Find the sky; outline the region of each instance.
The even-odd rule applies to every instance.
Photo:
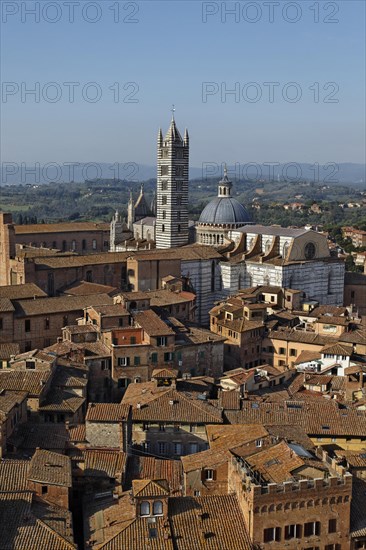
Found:
[[[30,2],[2,0],[1,45],[1,154],[2,162],[34,164],[81,162],[133,162],[152,165],[156,164],[156,140],[158,128],[168,129],[174,103],[176,122],[182,133],[187,126],[190,136],[190,165],[198,167],[207,162],[229,163],[296,162],[324,163],[365,162],[365,1],[232,2],[162,1],[123,2],[108,0],[94,2],[66,0]]]

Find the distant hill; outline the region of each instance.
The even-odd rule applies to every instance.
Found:
[[[115,164],[90,162],[91,163],[81,163],[71,169],[69,166],[60,165],[59,169],[49,167],[46,172],[42,166],[36,171],[36,175],[30,173],[34,170],[34,166],[10,170],[6,163],[2,163],[1,184],[45,184],[53,181],[62,182],[82,182],[86,180],[103,179],[116,179],[136,182],[140,182],[156,178],[156,166],[145,165],[132,162]],[[281,164],[270,169],[268,165],[261,164],[255,166],[243,163],[237,163],[236,167],[228,166],[229,175],[233,180],[253,178],[264,180],[305,180],[323,183],[330,185],[339,184],[352,184],[358,187],[365,187],[366,177],[366,164],[344,163],[337,164],[333,163],[323,166],[315,167],[309,163],[295,163]],[[205,162],[201,168],[195,167],[190,167],[190,179],[204,179],[221,176],[221,163],[212,162],[209,167]]]

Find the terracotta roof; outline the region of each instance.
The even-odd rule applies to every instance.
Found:
[[[71,513],[56,506],[51,506],[45,503],[32,502],[32,492],[8,492],[0,494],[0,515],[2,519],[0,523],[0,537],[2,550],[36,550],[40,549],[51,550],[77,550],[72,541],[72,529],[68,527],[71,523]]]
[[[56,233],[71,232],[94,231],[101,230],[109,232],[110,227],[108,223],[92,222],[57,222],[59,223],[39,224],[32,224],[14,225],[15,233],[16,235],[20,235],[38,233]]]
[[[0,343],[0,360],[8,361],[12,355],[14,355],[18,354],[20,349],[19,344],[13,343]]]
[[[173,550],[174,548],[171,538],[165,535],[170,533],[170,529],[165,527],[166,521],[164,517],[156,517],[154,524],[150,525],[145,518],[132,519],[127,525],[121,526],[119,532],[108,541],[96,547],[99,550],[117,550],[122,549],[145,550],[147,547],[150,550]]]
[[[23,391],[28,393],[33,396],[39,396],[43,391],[46,383],[51,375],[51,370],[41,371],[24,371],[20,370],[18,371],[12,370],[0,371],[0,389],[12,391]]]
[[[263,425],[257,424],[234,424],[228,425],[227,424],[219,426],[210,425],[206,426],[206,431],[210,448],[214,450],[233,450],[254,441],[268,436],[268,431]]]
[[[36,257],[34,261],[36,268],[41,269],[45,268],[58,269],[72,268],[97,265],[107,265],[117,263],[122,263],[126,262],[128,257],[131,256],[131,252],[106,252],[104,253],[81,255],[72,254],[68,255],[60,255],[45,257]]]
[[[126,454],[121,451],[105,449],[87,449],[83,451],[85,463],[84,472],[84,476],[102,476],[110,478],[114,478],[121,477],[126,467]]]
[[[0,286],[0,298],[7,298],[10,300],[23,299],[28,298],[32,298],[35,296],[40,297],[44,297],[48,294],[45,292],[34,283],[24,283],[26,284],[10,285],[4,286]]]
[[[75,425],[69,426],[68,432],[69,434],[70,442],[76,443],[78,442],[82,442],[80,443],[86,442],[86,429],[85,424],[79,424]]]
[[[169,488],[167,480],[163,479],[151,480],[133,480],[132,485],[133,497],[144,497],[165,496],[169,496]]]
[[[128,463],[126,487],[132,486],[132,480],[141,479],[165,479],[168,483],[171,495],[182,495],[183,473],[182,463],[180,460],[158,459],[152,456],[140,456],[132,455],[128,457]]]
[[[319,360],[321,359],[321,351],[309,351],[305,350],[300,353],[295,362],[295,364],[299,364],[303,363],[308,362]]]
[[[4,414],[8,414],[14,407],[19,405],[25,400],[27,396],[26,392],[4,391],[0,393],[0,411],[4,413]]]
[[[56,450],[64,451],[69,440],[69,435],[64,424],[41,423],[31,422],[26,422],[17,425],[9,439],[9,442],[15,446],[19,452],[24,451],[31,453],[38,447],[48,450]]]
[[[169,517],[176,550],[191,550],[201,548],[209,548],[213,550],[252,550],[252,545],[247,530],[244,518],[236,496],[232,495],[220,495],[215,496],[173,498],[169,500]]]
[[[22,460],[2,459],[0,462],[0,492],[9,491],[26,491],[28,488],[28,484],[27,479],[30,463],[28,460]]]
[[[17,317],[47,314],[52,314],[61,312],[69,312],[82,310],[87,307],[92,305],[109,304],[113,302],[113,300],[108,294],[94,294],[96,295],[80,296],[64,296],[44,298],[39,298],[35,300],[22,300],[14,301]]]
[[[133,314],[136,323],[150,336],[168,336],[174,334],[174,331],[152,310],[144,310],[146,311],[137,312]]]
[[[69,457],[53,452],[45,450],[37,449],[31,460],[30,468],[28,478],[33,481],[45,484],[57,485],[67,487],[72,487],[71,466],[71,462]]]
[[[294,478],[293,473],[294,471],[304,465],[304,461],[283,441],[275,445],[265,449],[254,454],[246,457],[245,460],[254,471],[260,474],[265,483],[281,483],[285,481],[288,481]]]
[[[165,392],[157,393],[154,399],[150,399],[139,408],[137,402],[133,409],[132,417],[134,421],[169,422],[196,423],[204,424],[209,423],[223,423],[220,411],[209,403],[199,399],[191,398],[173,389],[169,389]]]
[[[152,371],[151,378],[177,378],[178,374],[178,370],[174,369],[163,368],[159,369],[155,369]]]
[[[102,293],[111,295],[117,291],[116,287],[84,281],[78,281],[61,289],[63,294],[68,295],[80,296],[83,295],[93,295]]]
[[[220,405],[223,409],[232,410],[240,410],[240,402],[241,404],[240,392],[236,390],[226,391],[222,391],[222,389],[219,393],[219,401]]]
[[[7,312],[11,312],[15,311],[15,309],[12,303],[9,298],[0,298],[0,312],[6,313]]]
[[[46,397],[39,406],[39,412],[53,411],[54,412],[75,413],[82,407],[86,400],[86,399],[75,394],[70,392],[64,391],[61,389],[54,388],[49,391]]]
[[[86,419],[87,422],[119,422],[126,421],[128,417],[130,408],[129,404],[123,403],[118,404],[116,403],[90,403],[87,410]]]
[[[227,450],[223,450],[207,449],[207,450],[189,455],[181,457],[184,472],[189,472],[197,470],[201,470],[204,468],[215,468],[224,463],[227,463],[232,457],[231,453]]]
[[[353,347],[351,346],[343,345],[345,344],[336,343],[324,346],[321,351],[322,353],[329,354],[347,356],[351,356],[353,352]]]
[[[228,411],[224,413],[230,423],[259,423],[265,426],[280,425],[297,425],[309,435],[323,436],[344,436],[363,437],[366,432],[366,411],[361,411],[349,409],[340,409],[335,401],[323,399],[321,396],[314,401],[289,400],[285,402],[265,403],[243,401],[241,411]]]
[[[329,316],[329,320],[331,320],[333,316],[338,317],[342,316],[346,316],[348,313],[348,311],[346,307],[342,307],[329,305],[320,305],[313,309],[308,315],[308,316],[317,318],[320,317],[327,315]]]

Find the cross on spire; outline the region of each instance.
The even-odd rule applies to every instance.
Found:
[[[172,104],[171,113],[172,111],[172,121],[174,121],[175,106],[176,105]]]

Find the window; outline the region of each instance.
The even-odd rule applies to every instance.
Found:
[[[44,321],[44,328],[45,330],[49,330],[50,328],[50,320],[47,316]]]
[[[76,240],[72,240],[72,247],[71,245],[72,251],[74,251],[76,250]]]
[[[176,191],[178,191],[178,192],[183,190],[183,183],[179,181],[180,182],[176,182]]]
[[[180,456],[182,453],[182,444],[179,442],[174,442],[174,454],[178,456]]]
[[[164,192],[165,191],[168,189],[168,183],[165,179],[165,181],[162,181],[161,188]]]
[[[146,501],[142,501],[140,505],[140,516],[149,516],[150,514],[150,502]]]
[[[304,524],[304,536],[306,537],[314,535],[320,535],[320,522],[309,522]]]
[[[337,530],[337,519],[335,518],[331,518],[333,519],[329,519],[328,526],[328,533],[335,533]]]
[[[166,210],[163,210],[162,213],[162,218],[165,219],[166,219]]]
[[[35,361],[26,361],[26,369],[35,369]]]
[[[174,357],[174,353],[170,352],[166,352],[165,354],[164,352],[164,362],[168,362],[173,361]]]
[[[166,443],[164,442],[159,442],[158,445],[158,451],[160,455],[165,455],[166,453]]]
[[[211,469],[206,469],[204,472],[205,481],[206,480],[214,480],[214,471]]]
[[[3,318],[0,318],[0,330],[3,330]]]
[[[167,337],[165,336],[161,337],[157,337],[157,346],[163,346],[163,347],[167,345]]]
[[[85,251],[87,247],[86,241],[84,238],[82,241],[82,250]]]
[[[88,282],[92,282],[92,270],[87,270],[86,273],[86,281]]]
[[[194,490],[194,495],[195,497],[199,497],[200,495],[200,491],[198,490]]]
[[[286,353],[286,352],[285,348],[281,347],[279,349],[279,354],[281,355],[285,355]]]
[[[167,203],[167,195],[162,195],[161,199],[162,201],[162,205],[166,205]]]
[[[32,345],[31,341],[26,341],[25,344],[25,349],[26,353],[27,351],[31,351],[32,347]]]
[[[135,356],[134,359],[134,365],[136,366],[140,365],[140,356]]]
[[[161,175],[163,176],[167,176],[168,174],[168,165],[162,165],[161,168]],[[162,182],[165,183],[166,185],[166,182]]]
[[[25,322],[25,332],[30,332],[31,330],[31,321],[28,319],[26,319]]]
[[[166,225],[162,224],[161,229],[162,232],[165,232],[165,226]]]
[[[126,388],[128,386],[129,382],[128,378],[119,378],[118,381],[118,385],[117,383],[118,388]]]
[[[305,259],[309,260],[314,258],[315,256],[316,251],[315,244],[312,242],[310,242],[305,245],[304,253],[305,255]]]
[[[119,357],[118,360],[118,366],[128,366],[130,365],[130,361],[129,357]]]
[[[92,249],[95,250],[97,249],[97,243],[96,239],[93,239],[92,242]]]
[[[257,439],[256,442],[256,447],[262,447],[262,439]]]
[[[55,295],[54,294],[54,274],[52,273],[48,273],[47,277],[48,281],[47,285],[48,287],[48,294],[51,296]]]
[[[66,315],[64,316],[63,317],[63,325],[64,327],[68,325],[68,316]]]
[[[151,362],[153,363],[157,363],[158,359],[158,354],[155,352],[151,354]]]
[[[42,494],[47,494],[48,492],[48,486],[44,485],[43,485],[41,489]]]
[[[136,338],[135,336],[131,336],[130,339],[130,343],[131,345],[135,345],[136,343]]]
[[[280,541],[281,535],[281,528],[277,527],[271,527],[273,528],[268,528],[264,529],[263,536],[263,541],[266,542],[276,541]]]
[[[180,206],[181,204],[182,206],[182,196],[180,195],[176,197],[176,205]]]
[[[184,171],[184,167],[182,166],[176,166],[176,177],[183,177]]]
[[[189,449],[190,447],[190,453],[193,454],[198,452],[198,444],[196,443],[190,443]]]
[[[158,500],[159,501],[155,501],[153,505],[153,515],[163,515],[163,505],[162,501]]]
[[[301,534],[302,526],[299,524],[291,524],[293,525],[289,525],[285,526],[285,539],[287,540],[295,538],[301,538]]]
[[[297,354],[297,350],[293,348],[290,348],[290,356],[295,357]]]

